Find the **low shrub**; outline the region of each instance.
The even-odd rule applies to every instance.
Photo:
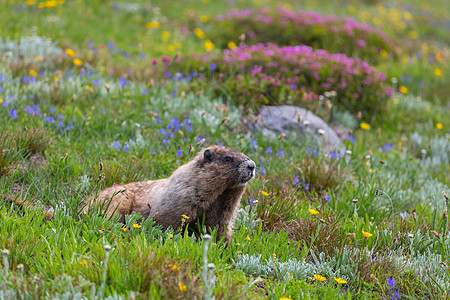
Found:
[[[320,96],[332,91],[331,104],[355,114],[361,112],[364,119],[371,119],[386,112],[386,102],[393,92],[384,82],[386,77],[361,59],[348,57],[344,54],[331,54],[324,50],[315,50],[307,46],[293,46],[279,47],[274,44],[256,44],[258,45],[236,47],[230,50],[225,50],[222,54],[188,59],[181,62],[188,72],[198,71],[199,85],[203,87],[214,86],[217,93],[248,109],[254,108],[260,105],[278,105],[285,104],[301,106],[316,111],[321,103]],[[174,62],[171,66],[180,71],[180,62]]]
[[[274,11],[245,9],[240,11],[233,10],[223,15],[216,16],[216,20],[207,36],[211,38],[215,45],[223,49],[234,45],[241,33],[245,35],[245,44],[274,43],[282,46],[307,45],[317,49],[323,49],[335,53],[344,53],[349,56],[358,57],[375,63],[380,57],[378,54],[381,50],[392,53],[396,57],[398,51],[393,43],[385,33],[366,24],[347,17],[339,17],[334,15],[326,16],[310,11],[303,11],[293,12],[283,7],[279,7]],[[241,41],[244,40],[244,36],[241,36]]]

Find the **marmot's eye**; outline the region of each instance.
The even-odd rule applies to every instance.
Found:
[[[225,160],[228,162],[232,162],[233,160],[233,158],[228,156],[224,158],[226,159]]]

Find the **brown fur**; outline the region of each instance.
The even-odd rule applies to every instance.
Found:
[[[206,227],[212,228],[218,225],[218,237],[222,236],[226,229],[225,240],[229,241],[232,234],[232,227],[236,212],[240,204],[241,198],[245,190],[247,182],[253,178],[255,173],[255,163],[249,158],[240,152],[221,146],[212,146],[203,149],[188,163],[179,167],[171,176],[165,179],[153,180],[142,182],[135,182],[122,185],[115,185],[100,192],[98,196],[88,199],[89,203],[85,209],[85,213],[93,206],[97,206],[110,201],[107,211],[108,215],[117,214],[121,215],[121,221],[124,222],[124,217],[134,211],[138,213],[145,218],[150,217],[158,224],[166,228],[171,227],[176,228],[181,226],[183,215],[189,216],[185,223],[192,223],[204,219]]]

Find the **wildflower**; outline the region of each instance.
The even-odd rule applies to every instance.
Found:
[[[364,237],[368,238],[372,236],[374,234],[372,234],[368,232],[362,231],[362,232],[364,236]]]
[[[265,191],[261,191],[261,192],[264,196],[268,196],[270,194]]]
[[[305,190],[308,191],[309,189],[309,184],[308,182],[305,186]]]
[[[280,298],[278,299],[280,300],[294,300],[292,298],[282,297]]]
[[[370,173],[374,173],[374,169],[372,168],[370,168],[369,171]]]
[[[438,68],[437,67],[434,71],[434,74],[437,76],[441,77],[442,75],[442,71]]]
[[[182,291],[186,291],[187,290],[186,285],[185,285],[180,282],[179,285],[179,290]]]
[[[394,105],[395,104],[399,104],[399,100],[396,98],[394,99],[393,100]]]
[[[368,124],[363,122],[363,123],[360,124],[360,127],[364,130],[369,130],[370,129],[370,125]]]
[[[292,185],[296,185],[300,180],[299,181],[298,176],[295,176],[294,181],[293,179]]]
[[[204,23],[208,22],[209,19],[208,16],[207,16],[204,15],[200,16],[200,20],[203,24]]]
[[[318,211],[313,209],[309,209],[309,213],[310,211],[311,215],[315,215],[319,213]]]
[[[341,278],[338,278],[334,277],[334,278],[337,282],[338,283],[340,284],[347,283],[347,281]]]
[[[443,124],[439,122],[436,124],[436,128],[439,130],[443,129]]]
[[[146,28],[150,29],[155,28],[160,28],[160,23],[157,21],[153,21],[145,24]]]
[[[200,28],[196,28],[195,30],[194,28],[194,33],[197,37],[201,39],[205,38],[205,34]]]
[[[76,54],[75,53],[72,49],[66,49],[65,52],[66,54],[72,57]]]
[[[87,263],[87,261],[85,260],[83,260],[81,261],[80,262],[81,265],[86,265]]]
[[[170,37],[170,33],[167,31],[163,31],[161,34],[161,40],[164,42],[168,41],[169,37]]]
[[[408,94],[408,88],[404,86],[400,86],[399,89],[400,92],[404,94]]]
[[[395,281],[392,275],[387,279],[387,282],[388,286],[394,288],[395,286]]]
[[[227,43],[227,47],[230,49],[232,49],[236,47],[236,44],[232,41],[230,41]]]
[[[327,280],[327,278],[323,276],[319,275],[314,275],[314,278],[319,281],[323,281]]]
[[[175,264],[171,265],[173,264],[169,264],[169,267],[174,271],[182,269],[181,268],[181,267]]]
[[[208,51],[212,51],[215,47],[215,45],[213,44],[211,40],[206,40],[204,44],[206,50]]]
[[[169,234],[169,238],[173,238],[173,234]]]
[[[278,152],[278,156],[283,157],[285,157],[285,155],[283,151],[281,150],[279,151]]]
[[[134,226],[133,227],[138,229],[141,228],[141,225],[140,225],[136,223],[132,225]]]
[[[29,74],[35,77],[39,76],[38,75],[38,74],[35,70],[31,69],[30,68]]]
[[[83,63],[80,59],[76,58],[73,60],[73,63],[78,66],[82,65]]]
[[[183,214],[182,217],[184,219],[188,219],[191,217],[187,217],[189,216]]]
[[[38,54],[35,58],[35,61],[38,62],[42,59],[41,58]]]
[[[125,233],[127,231],[127,227],[125,225],[121,228]]]
[[[16,119],[17,115],[17,113],[15,109],[16,108],[12,108],[9,112],[9,116],[13,119]]]
[[[325,199],[328,203],[331,199],[331,196],[330,195],[327,195],[326,194]]]
[[[411,31],[408,33],[408,37],[411,39],[417,39],[418,37],[418,33],[415,31]]]
[[[251,240],[249,236],[247,235],[246,239],[249,241]]]

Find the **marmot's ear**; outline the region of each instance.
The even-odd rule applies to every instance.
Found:
[[[207,148],[204,152],[204,156],[205,160],[210,161],[212,160],[212,154],[210,150],[208,149]]]

